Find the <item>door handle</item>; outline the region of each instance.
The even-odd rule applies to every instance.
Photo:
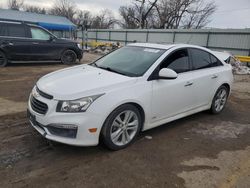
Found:
[[[213,79],[219,78],[218,77],[218,75],[214,75],[210,78]]]
[[[13,46],[15,44],[13,42],[7,41],[3,41],[2,45],[3,44],[5,45],[9,45]]]
[[[36,45],[40,43],[36,42],[33,42],[32,44],[36,44]]]
[[[187,82],[185,85],[185,87],[187,87],[193,85],[193,82]]]

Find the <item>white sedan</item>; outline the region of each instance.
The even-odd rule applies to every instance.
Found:
[[[47,139],[71,145],[86,146],[92,146],[97,145],[100,141],[104,142],[107,147],[113,150],[121,149],[126,147],[134,141],[137,135],[141,132],[161,125],[166,123],[201,111],[208,110],[215,114],[220,113],[224,108],[231,89],[233,78],[231,65],[227,64],[210,50],[198,46],[178,44],[168,45],[135,43],[119,49],[99,59],[93,63],[86,65],[81,65],[57,71],[49,74],[41,78],[34,87],[31,93],[28,104],[28,116],[32,126]]]

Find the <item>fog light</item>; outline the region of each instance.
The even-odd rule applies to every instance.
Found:
[[[72,138],[76,138],[77,132],[78,129],[76,125],[60,124],[51,124],[47,126],[46,127],[51,134],[54,135],[63,137]]]

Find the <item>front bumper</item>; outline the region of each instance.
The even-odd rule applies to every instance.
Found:
[[[47,139],[58,142],[70,145],[81,146],[93,146],[98,145],[99,141],[99,136],[101,129],[103,121],[100,115],[87,112],[79,113],[62,113],[56,112],[57,101],[44,98],[40,96],[36,99],[48,104],[48,109],[47,114],[43,115],[36,112],[32,109],[29,99],[27,113],[31,125],[42,135]],[[98,128],[96,132],[91,132],[88,130],[94,128]]]

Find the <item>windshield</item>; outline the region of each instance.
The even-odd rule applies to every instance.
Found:
[[[165,51],[166,50],[150,48],[142,47],[136,47],[128,46],[119,49],[105,56],[98,60],[94,63],[92,64],[100,68],[106,69],[106,70],[122,74],[128,76],[142,76],[149,68]]]

